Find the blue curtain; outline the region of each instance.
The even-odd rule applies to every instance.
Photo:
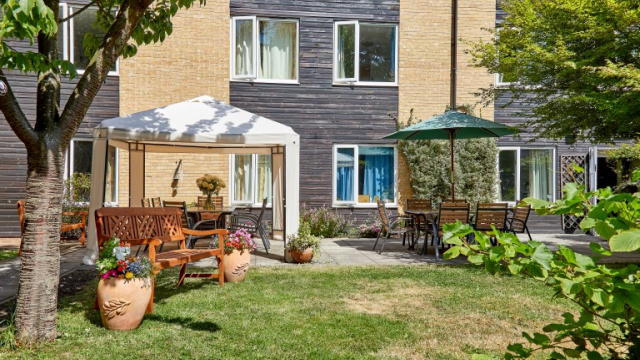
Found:
[[[351,167],[338,167],[337,172],[337,200],[342,201],[353,201],[354,197],[354,173],[352,165]]]
[[[360,162],[364,162],[364,167],[362,175],[362,194],[370,196],[372,202],[377,195],[380,200],[394,200],[393,185],[394,179],[393,152],[393,148],[369,148],[368,151],[360,151]]]

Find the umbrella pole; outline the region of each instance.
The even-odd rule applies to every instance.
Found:
[[[455,202],[454,191],[454,146],[455,130],[449,130],[450,147],[451,163],[451,199],[452,203]]]

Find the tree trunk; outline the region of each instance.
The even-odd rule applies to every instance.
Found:
[[[57,143],[40,139],[37,149],[28,149],[28,169],[26,189],[25,226],[16,317],[17,339],[24,344],[56,340],[56,320],[57,298],[60,270],[60,241],[61,203],[63,184],[64,147]]]

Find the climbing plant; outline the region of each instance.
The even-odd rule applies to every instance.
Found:
[[[479,139],[454,140],[454,178],[456,198],[463,198],[472,203],[492,201],[495,197],[495,188],[497,180],[496,164],[498,151],[495,139],[483,138]],[[410,183],[414,198],[422,198],[429,199],[439,197],[451,197],[450,188],[450,143],[445,140],[401,140],[398,145],[399,150],[405,158],[410,171]],[[399,129],[421,122],[413,116],[413,109],[408,120],[405,124],[398,123]],[[469,114],[473,116],[472,107],[467,105],[460,107]]]

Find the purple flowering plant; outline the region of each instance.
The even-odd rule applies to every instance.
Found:
[[[233,252],[233,250],[238,250],[241,254],[246,250],[250,252],[256,250],[257,246],[252,238],[251,234],[247,229],[241,228],[234,232],[229,235],[224,244],[224,250],[225,254],[229,254]]]

